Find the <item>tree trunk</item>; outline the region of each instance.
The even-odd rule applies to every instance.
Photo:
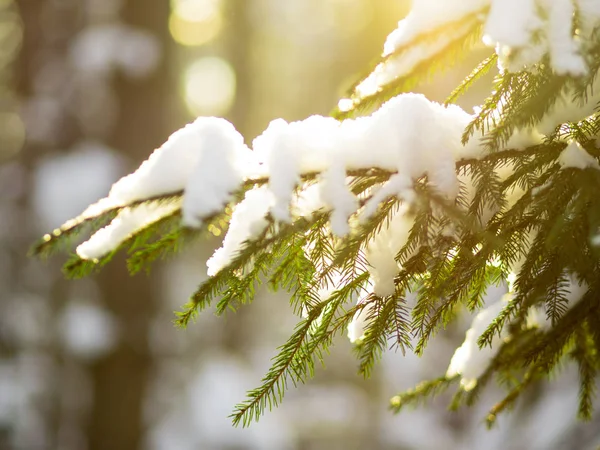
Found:
[[[124,336],[116,351],[93,367],[93,377],[95,396],[89,431],[90,450],[132,450],[141,447],[144,434],[143,409],[153,362],[148,342],[149,327],[158,299],[154,284],[156,279],[143,276],[129,277],[122,257],[106,268],[101,275],[103,295],[106,304],[121,321]],[[168,26],[169,2],[162,0],[128,0],[122,14],[125,23],[150,31],[163,43],[161,64],[151,76],[142,80],[119,79],[116,84],[120,107],[119,119],[111,145],[130,156],[136,166],[168,137],[167,117],[169,76],[167,68],[168,48]]]

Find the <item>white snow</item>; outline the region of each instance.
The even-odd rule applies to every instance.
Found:
[[[408,213],[408,209],[404,204],[392,217],[389,222],[367,245],[365,256],[369,264],[368,268],[373,284],[373,293],[378,296],[383,297],[394,294],[395,290],[394,278],[399,273],[400,267],[395,258],[398,253],[406,243],[411,229],[414,223],[414,218]]]
[[[360,221],[364,223],[376,212],[381,202],[393,196],[404,199],[407,203],[411,203],[415,196],[414,190],[412,188],[412,180],[404,174],[399,173],[391,176],[388,181],[376,190],[367,202],[361,212],[360,217]]]
[[[200,161],[210,157],[202,154],[209,151],[216,159],[214,152],[221,149],[210,148],[208,144],[222,144],[226,147],[222,151],[227,152],[228,156],[234,154],[244,160],[244,153],[249,151],[243,142],[243,138],[228,121],[220,118],[208,117],[201,117],[172,134],[164,145],[153,152],[151,156],[133,173],[123,178],[114,184],[109,194],[110,198],[122,204],[128,204],[135,201],[180,191],[184,189],[193,173]]]
[[[459,190],[455,170],[456,159],[473,156],[475,145],[465,148],[460,144],[461,135],[471,116],[456,106],[445,107],[429,100],[418,94],[403,94],[391,100],[370,116],[339,122],[327,117],[313,116],[303,121],[288,123],[280,119],[273,121],[265,131],[254,140],[253,146],[256,156],[265,166],[269,175],[269,186],[274,196],[274,204],[270,212],[276,220],[291,221],[290,205],[294,205],[294,191],[298,186],[301,173],[322,172],[322,177],[319,183],[319,202],[332,211],[332,228],[335,234],[344,235],[349,231],[347,219],[357,208],[356,199],[347,189],[345,171],[376,168],[400,173],[379,196],[400,194],[409,201],[412,197],[410,190],[411,179],[415,179],[427,174],[433,185],[450,198],[454,198]],[[371,201],[362,217],[366,219],[373,214],[377,205]]]
[[[505,0],[492,2],[484,30],[484,42],[493,46],[496,42],[500,42],[504,45],[510,47],[524,47],[530,42],[533,32],[540,29],[542,25],[541,19],[536,15],[536,4],[535,0]]]
[[[203,218],[221,211],[232,195],[239,187],[244,178],[245,172],[252,168],[252,156],[249,149],[244,145],[242,137],[229,122],[222,119],[198,119],[194,124],[198,123],[196,129],[197,151],[197,160],[194,164],[185,187],[185,194],[183,202],[183,225],[194,227],[200,227]],[[178,174],[174,171],[173,176]]]
[[[336,159],[331,165],[323,174],[321,183],[319,183],[320,191],[320,197],[324,202],[332,211],[330,222],[332,232],[338,236],[344,236],[348,234],[350,230],[348,219],[358,209],[358,200],[350,191],[347,185],[346,178],[346,168]]]
[[[320,210],[325,210],[326,205],[321,196],[322,189],[319,183],[314,183],[312,184],[306,184],[303,189],[301,189],[297,196],[292,199],[291,210],[295,217],[311,217],[316,212]]]
[[[538,1],[528,0],[492,0],[489,14],[486,20],[484,42],[488,45],[496,48],[499,59],[499,68],[513,71],[528,70],[541,61],[545,54],[549,54],[552,67],[559,75],[581,76],[586,74],[588,69],[580,51],[584,39],[590,39],[589,33],[573,37],[571,33],[574,19],[575,7],[590,2],[566,0],[542,0]],[[591,11],[589,15],[580,14],[587,29],[598,25],[599,16]],[[589,9],[589,4],[584,7]]]
[[[561,153],[558,159],[558,162],[562,168],[573,168],[584,169],[589,168],[600,169],[600,166],[597,159],[588,153],[577,141],[573,141],[567,145],[567,146]]]
[[[581,52],[582,47],[591,43],[592,32],[600,23],[600,9],[597,2],[593,0],[421,0],[414,1],[410,13],[398,23],[398,27],[387,37],[382,55],[388,58],[376,67],[373,72],[356,87],[356,98],[343,100],[339,106],[342,111],[350,110],[357,100],[374,94],[392,81],[409,73],[420,63],[436,57],[444,48],[470,31],[478,21],[484,26],[483,42],[496,50],[500,70],[518,71],[531,70],[534,65],[541,62],[545,55],[549,55],[552,68],[560,75],[583,76],[589,71]],[[574,37],[572,34],[575,7],[579,13],[580,27]],[[444,29],[443,33],[434,37],[422,38],[436,29]]]
[[[123,208],[110,224],[94,233],[89,239],[77,247],[76,252],[80,258],[90,260],[97,260],[108,254],[119,247],[118,246],[137,231],[176,211],[180,206],[179,202],[174,201],[170,202],[156,202],[138,205],[139,206]]]
[[[187,226],[200,226],[202,218],[219,211],[229,200],[246,174],[255,176],[259,170],[241,136],[229,122],[224,119],[209,117],[201,117],[172,134],[166,143],[152,153],[135,172],[122,178],[113,185],[108,196],[89,206],[76,220],[96,216],[112,208],[126,206],[135,202],[167,194],[172,194],[185,190],[183,217],[183,223]],[[147,209],[138,209],[120,216],[126,223],[121,223],[110,230],[112,239],[125,238],[134,231],[136,227],[158,219],[162,213],[154,206]],[[101,252],[109,248],[116,248],[120,242],[108,242],[109,235],[104,232]],[[144,210],[154,217],[149,221],[143,221]],[[82,248],[80,256],[88,255],[86,243]],[[91,253],[98,255],[97,251]]]
[[[485,308],[479,311],[466,334],[465,340],[461,346],[455,352],[452,358],[446,374],[448,378],[461,375],[460,385],[466,391],[471,390],[476,386],[478,378],[483,374],[498,351],[503,339],[506,335],[507,331],[505,326],[499,335],[495,333],[490,346],[479,348],[477,341],[480,336],[513,297],[513,293],[500,294],[507,289],[502,287],[498,288],[491,287],[489,288],[488,298],[497,297],[499,293],[501,297]]]
[[[549,12],[548,23],[548,32],[549,47],[552,66],[558,74],[562,75],[581,76],[587,74],[587,67],[585,62],[579,51],[579,44],[571,34],[571,25],[575,12],[574,5],[572,0],[543,0]]]
[[[268,187],[248,195],[244,204],[237,206],[232,225],[232,234],[210,262],[210,273],[216,273],[229,262],[244,240],[254,238],[258,233],[251,231],[254,221],[264,226],[264,218],[269,212],[276,221],[290,221],[293,215],[309,215],[318,209],[331,211],[331,230],[335,235],[343,236],[351,232],[348,218],[357,213],[363,222],[373,215],[381,201],[390,196],[398,196],[408,205],[414,198],[412,181],[427,175],[429,183],[451,200],[457,196],[459,186],[455,170],[456,160],[476,156],[477,143],[464,147],[460,143],[463,129],[472,117],[457,106],[444,107],[418,94],[403,94],[389,101],[370,116],[340,122],[328,117],[314,116],[302,121],[288,123],[278,118],[253,142],[254,152],[245,146],[242,136],[224,119],[203,116],[176,132],[134,172],[115,183],[107,197],[92,205],[76,220],[98,215],[110,208],[126,206],[136,202],[182,192],[182,224],[197,228],[205,218],[222,210],[245,180],[268,175]],[[155,221],[178,208],[178,203],[160,206],[155,205],[123,210],[111,224],[78,247],[77,253],[83,258],[97,259],[111,251],[139,228]],[[376,295],[389,295],[397,267],[393,257],[405,242],[407,222],[398,215],[394,220],[395,230],[384,245],[387,256],[378,255],[374,241],[369,252],[373,263]],[[380,190],[375,187],[373,197],[360,212],[357,198],[349,191],[347,171],[377,168],[397,172]],[[297,193],[302,174],[320,173],[314,185]]]
[[[470,23],[459,27],[455,30],[432,40],[413,47],[409,47],[398,55],[393,55],[384,62],[378,64],[372,73],[355,88],[360,97],[364,97],[376,94],[382,87],[395,79],[408,74],[420,63],[434,57],[446,48],[451,42],[464,36],[470,29]],[[341,105],[345,107],[351,106],[346,103]]]
[[[272,198],[271,192],[264,186],[247,192],[244,199],[235,208],[232,215],[227,233],[224,239],[222,247],[216,250],[212,256],[207,262],[209,276],[213,276],[229,264],[234,259],[244,242],[255,239],[264,231],[268,224],[266,217],[268,213]]]
[[[457,21],[470,14],[481,12],[488,4],[490,0],[414,0],[411,10],[405,19],[399,21],[397,29],[392,32],[388,37],[384,46],[384,56],[392,54],[397,49],[402,46],[407,44],[416,37],[423,34],[431,31],[450,22]]]
[[[318,116],[312,116],[302,121],[288,123],[282,119],[273,120],[264,132],[253,141],[253,148],[256,155],[265,165],[270,175],[269,184],[275,198],[271,213],[275,219],[283,221],[291,220],[289,208],[292,198],[293,191],[300,181],[299,173],[315,172],[325,170],[330,162],[330,156],[339,142],[338,131],[341,124],[333,118]]]
[[[348,326],[347,336],[351,343],[355,343],[358,342],[364,338],[368,318],[373,312],[373,308],[375,307],[375,303],[369,295],[366,295],[359,300],[357,304],[366,304],[361,310],[356,312],[352,320]]]
[[[398,27],[387,38],[384,47],[383,56],[388,58],[376,67],[374,71],[356,87],[356,91],[359,98],[369,96],[378,92],[381,88],[395,79],[408,74],[420,63],[434,57],[441,52],[451,43],[467,34],[476,22],[468,21],[446,28],[439,36],[426,38],[417,44],[411,44],[416,40],[437,29],[455,21],[459,21],[467,16],[484,12],[489,0],[421,0],[414,1],[410,12],[407,17],[398,22]],[[350,109],[352,105],[346,102],[339,105],[343,108]]]

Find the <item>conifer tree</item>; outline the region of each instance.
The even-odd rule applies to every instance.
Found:
[[[600,168],[598,92],[600,1],[419,0],[385,43],[383,56],[367,77],[356,84],[329,117],[313,116],[301,122],[273,121],[249,149],[232,125],[222,119],[200,118],[172,135],[136,172],[116,182],[108,196],[45,237],[32,250],[43,258],[66,246],[82,233],[91,233],[64,267],[66,275],[77,279],[105,266],[118,251],[126,251],[132,275],[185,247],[193,239],[227,230],[222,247],[207,261],[209,275],[177,315],[174,323],[184,328],[202,311],[213,305],[221,315],[250,304],[260,283],[289,292],[290,304],[299,317],[296,328],[280,348],[261,384],[233,411],[233,423],[246,425],[282,400],[287,387],[306,381],[338,337],[346,333],[355,344],[360,373],[368,377],[383,352],[392,348],[424,354],[428,343],[464,309],[476,314],[462,346],[456,350],[447,372],[391,399],[395,413],[450,388],[456,391],[451,408],[474,404],[481,390],[495,379],[507,392],[487,415],[489,425],[528,389],[554,372],[560,363],[578,365],[580,389],[579,418],[590,419],[600,358]],[[409,91],[430,75],[455,63],[483,41],[490,53],[440,105]],[[495,65],[500,69],[483,104],[470,115],[453,103]]]

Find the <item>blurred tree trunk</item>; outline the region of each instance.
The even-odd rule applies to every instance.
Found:
[[[148,337],[150,324],[158,300],[155,277],[129,277],[121,257],[121,262],[107,267],[101,277],[104,302],[117,316],[123,326],[123,338],[116,351],[95,365],[92,373],[95,395],[89,430],[90,450],[133,450],[141,447],[144,434],[143,409],[153,363]],[[166,123],[168,104],[169,79],[167,70],[169,2],[162,0],[128,0],[122,13],[122,19],[126,23],[151,32],[162,44],[162,62],[150,77],[140,80],[118,79],[115,86],[120,108],[119,118],[111,145],[119,149],[133,160],[135,166],[149,155],[151,151],[165,141],[168,134]]]
[[[252,4],[246,0],[225,0],[224,15],[227,21],[227,27],[223,34],[225,42],[225,54],[234,69],[236,76],[236,92],[235,101],[227,117],[247,140],[251,138],[250,133],[248,116],[256,105],[252,105],[252,95],[253,95],[251,58],[253,46],[253,33],[250,15]]]

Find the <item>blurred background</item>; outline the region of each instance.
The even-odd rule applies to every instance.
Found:
[[[233,429],[228,416],[247,390],[258,386],[277,348],[289,335],[298,319],[292,315],[285,295],[261,295],[254,304],[219,319],[208,311],[185,332],[172,327],[173,314],[206,275],[205,260],[220,241],[205,242],[156,267],[149,276],[129,277],[120,259],[97,276],[81,281],[65,281],[60,271],[63,256],[42,264],[25,256],[31,243],[105,194],[113,182],[136,167],[176,129],[201,114],[228,117],[249,143],[277,116],[293,121],[314,114],[327,114],[351,83],[364,74],[398,21],[408,10],[408,0],[0,0],[0,449],[123,450],[172,450],[485,449],[585,449],[598,444],[598,426],[583,427],[574,420],[578,392],[571,387],[576,375],[566,367],[559,383],[536,390],[527,402],[488,433],[481,420],[499,393],[490,391],[476,409],[454,414],[446,412],[447,397],[422,409],[393,416],[387,410],[388,398],[426,378],[443,374],[469,323],[468,316],[438,338],[425,358],[390,352],[368,382],[360,378],[350,344],[343,337],[313,381],[288,392],[283,405],[248,429]],[[441,101],[484,54],[476,51],[463,66],[426,85],[425,93]],[[481,100],[477,94],[464,100],[469,107]]]

